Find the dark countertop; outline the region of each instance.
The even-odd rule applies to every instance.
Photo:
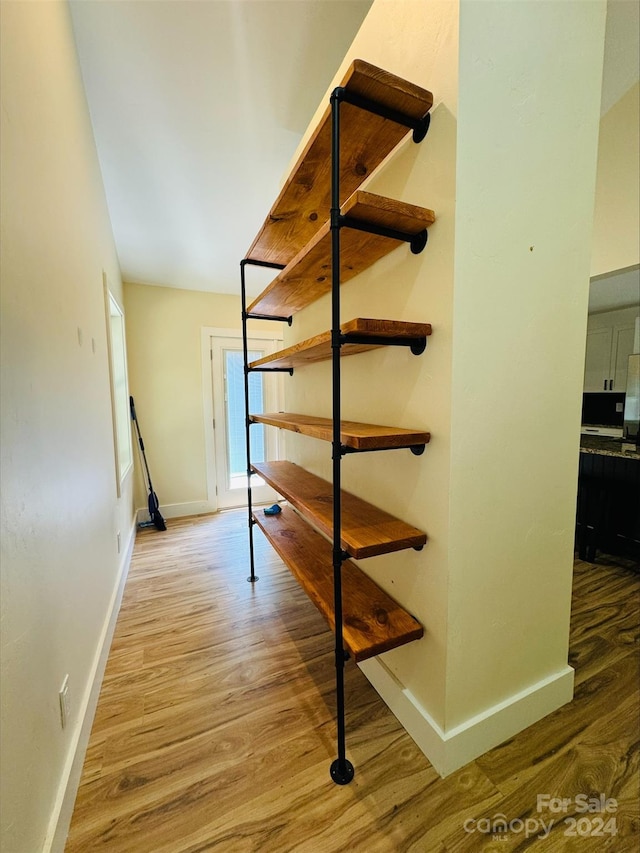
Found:
[[[640,452],[635,444],[631,444],[620,439],[601,436],[581,435],[580,440],[580,452],[585,453],[620,457],[638,460],[640,460]],[[623,449],[623,445],[627,447],[631,446],[634,449],[628,450]]]

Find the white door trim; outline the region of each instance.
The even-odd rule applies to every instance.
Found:
[[[213,398],[211,387],[211,356],[210,341],[211,337],[227,337],[235,340],[242,339],[242,328],[221,328],[205,326],[201,328],[201,374],[203,409],[203,418],[205,446],[205,460],[207,491],[207,502],[211,507],[212,512],[218,512],[218,504],[216,490],[215,438],[213,424],[214,419]],[[260,331],[251,333],[251,339],[282,343],[282,337],[275,332]]]

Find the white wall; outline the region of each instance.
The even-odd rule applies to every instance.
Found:
[[[169,516],[192,514],[207,511],[207,472],[205,444],[201,347],[201,331],[202,327],[241,329],[241,305],[239,297],[173,288],[124,283],[128,345],[129,390],[135,399],[153,483],[163,511]],[[147,493],[141,479],[136,477],[136,506],[146,507]],[[252,323],[252,328],[274,332],[273,323]],[[141,468],[136,450],[136,469]]]
[[[364,316],[432,322],[434,334],[420,359],[392,349],[349,358],[343,368],[343,417],[431,430],[432,440],[422,458],[403,452],[346,458],[343,465],[344,487],[425,530],[430,540],[422,553],[404,552],[361,562],[361,567],[417,616],[425,628],[425,637],[362,666],[441,773],[448,772],[569,700],[572,682],[567,654],[581,399],[605,13],[605,3],[453,3],[424,0],[376,0],[336,77],[337,83],[352,58],[362,58],[434,91],[433,121],[424,144],[405,143],[367,188],[436,210],[427,250],[417,258],[402,247],[342,288],[342,319]],[[287,384],[287,410],[329,415],[329,368],[321,364],[298,372]],[[330,453],[310,439],[286,435],[289,456],[311,470],[330,479]],[[286,336],[288,344],[330,327],[329,300],[324,298],[298,315]]]
[[[2,20],[2,538],[2,825],[0,846],[9,853],[35,853],[49,847],[63,801],[77,743],[88,733],[81,726],[95,672],[99,670],[101,645],[133,532],[131,476],[117,500],[103,292],[103,270],[121,301],[120,277],[66,3],[1,3]],[[57,694],[67,672],[69,676],[71,715],[66,729],[61,728]],[[123,541],[120,555],[117,549],[117,531]]]
[[[640,161],[638,155],[640,143],[640,83],[636,83],[601,119],[599,140],[596,199],[595,206],[591,276],[601,275],[640,264]]]
[[[463,2],[461,6],[460,76],[454,305],[452,452],[447,729],[452,728],[527,691],[534,692],[549,679],[562,678],[567,666],[580,415],[594,198],[606,3]]]

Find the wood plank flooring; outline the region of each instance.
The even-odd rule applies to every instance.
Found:
[[[457,853],[461,851],[637,851],[640,839],[638,775],[639,709],[638,660],[640,576],[621,563],[576,563],[570,663],[576,667],[576,693],[574,701],[443,781],[351,661],[346,668],[348,754],[357,769],[354,781],[343,788],[330,782],[328,768],[334,756],[333,639],[322,618],[258,531],[255,537],[258,584],[249,585],[245,511],[170,522],[166,533],[144,530],[138,538],[104,680],[65,852],[150,853],[335,853]],[[566,836],[567,829],[598,831],[597,814],[580,815],[573,803],[565,815],[536,811],[538,793],[558,797],[601,794],[617,798],[616,835]],[[505,833],[467,832],[464,821],[494,820],[500,814],[513,825]],[[524,821],[556,818],[547,838],[526,835]],[[573,815],[576,825],[562,822]]]

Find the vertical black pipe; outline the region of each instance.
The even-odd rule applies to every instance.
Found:
[[[342,593],[342,567],[343,557],[341,537],[341,440],[340,331],[340,165],[340,103],[342,90],[339,86],[331,95],[332,128],[331,203],[332,286],[332,376],[333,420],[332,443],[333,478],[333,554],[335,633],[336,698],[337,710],[337,742],[338,758],[331,764],[330,773],[333,781],[343,785],[349,783],[354,775],[354,768],[346,758],[344,683],[345,656],[343,642]]]
[[[240,261],[241,275],[242,328],[244,377],[245,423],[247,468],[247,493],[250,563],[251,574],[246,580],[251,583],[255,583],[259,578],[255,575],[253,529],[251,478],[251,450],[249,404],[249,378],[247,332],[246,294],[245,277],[245,268],[246,260]]]

